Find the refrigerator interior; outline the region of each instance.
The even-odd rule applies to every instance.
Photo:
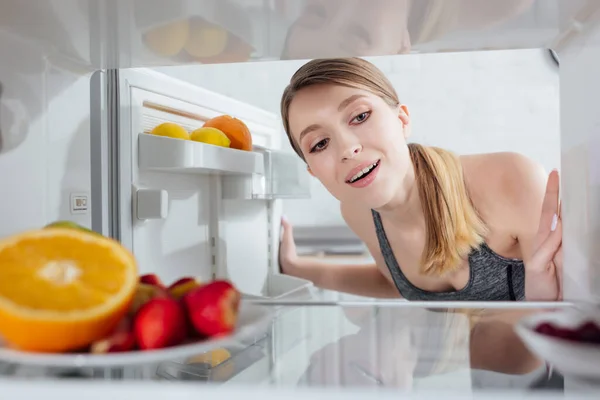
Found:
[[[108,1],[61,0],[30,3],[8,0],[0,16],[0,50],[4,56],[0,65],[0,184],[3,188],[0,236],[4,236],[66,218],[121,240],[137,256],[142,272],[157,272],[166,282],[191,273],[204,280],[228,276],[248,296],[278,297],[292,295],[310,287],[310,283],[277,274],[277,250],[282,202],[295,197],[308,197],[306,171],[294,163],[295,187],[279,187],[266,177],[285,140],[276,114],[150,69],[157,67],[211,63],[258,62],[281,59],[292,24],[301,16],[305,1],[130,0]],[[597,299],[600,294],[600,267],[595,244],[600,236],[598,164],[598,118],[593,109],[600,91],[596,71],[600,68],[598,4],[592,1],[531,1],[523,14],[506,5],[490,12],[504,17],[490,29],[465,22],[445,31],[423,30],[421,40],[412,46],[412,53],[426,53],[499,49],[553,48],[560,59],[560,100],[562,196],[564,228],[565,296],[568,300]],[[251,129],[256,148],[248,155],[146,135],[149,129],[164,121],[177,122],[192,131],[212,116],[229,113],[244,120]],[[182,21],[216,24],[232,35],[228,50],[199,49],[200,58],[181,51],[176,44]],[[296,59],[338,55],[325,41],[311,41],[307,34],[297,40],[298,55],[285,55]],[[412,25],[442,27],[424,15],[412,21]],[[391,50],[353,51],[358,56],[392,55]],[[292,322],[278,328],[290,331],[290,343],[297,325]],[[447,3],[458,8],[457,0]],[[329,1],[339,7],[341,0]]]
[[[118,78],[111,82],[112,75],[100,72],[93,80],[104,81],[118,90],[118,125],[115,130],[98,131],[92,126],[92,136],[99,141],[92,141],[92,203],[107,205],[92,223],[92,228],[101,232],[102,226],[113,224],[105,234],[110,232],[135,254],[142,274],[155,273],[166,282],[173,282],[183,276],[195,276],[204,281],[228,277],[244,294],[261,295],[267,288],[267,275],[277,269],[276,254],[280,213],[278,196],[286,193],[274,192],[273,177],[265,166],[267,152],[277,151],[281,143],[276,117],[257,108],[149,70],[119,71]],[[222,114],[232,115],[244,121],[251,131],[255,152],[244,151],[148,134],[152,129],[164,122],[174,122],[192,132],[209,119]],[[106,194],[93,188],[107,186],[108,192],[115,195],[106,203],[94,201]],[[106,159],[117,159],[116,165],[101,170]],[[284,161],[292,159],[292,167],[299,165],[299,161],[280,153]],[[94,154],[95,148],[108,150],[103,154]],[[297,173],[308,173],[296,168]]]

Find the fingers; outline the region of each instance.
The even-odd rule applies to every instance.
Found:
[[[563,259],[562,244],[557,252],[554,257],[554,264],[556,268],[556,274],[558,286],[558,299],[559,301],[563,300]]]
[[[291,267],[294,263],[297,256],[296,248],[293,235],[293,231],[292,226],[288,220],[284,217],[281,217],[281,224],[282,228],[281,239],[279,245],[279,262],[280,270],[285,273],[289,273]]]
[[[541,245],[536,252],[529,263],[531,267],[539,272],[544,271],[561,248],[562,240],[562,223],[560,218],[556,218],[555,230],[551,231],[549,227],[550,233],[546,239]],[[548,224],[552,226],[552,223]]]
[[[538,231],[538,234],[542,234],[544,238],[550,231],[550,229],[554,215],[559,215],[559,193],[560,187],[558,171],[554,170],[550,173],[548,178],[545,195],[543,200],[542,209]]]
[[[291,241],[293,244],[293,229],[291,224],[288,219],[284,216],[283,215],[281,219],[281,223],[283,230],[281,240],[286,242],[288,243]]]

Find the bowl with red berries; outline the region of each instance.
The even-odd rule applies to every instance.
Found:
[[[545,311],[531,315],[520,320],[515,326],[515,330],[529,350],[555,368],[564,375],[592,379],[600,379],[600,307],[576,307],[549,311]]]

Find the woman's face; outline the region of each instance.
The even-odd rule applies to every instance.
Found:
[[[405,139],[409,132],[409,119],[407,109],[403,106],[394,108],[387,104],[383,99],[369,91],[334,85],[316,85],[300,90],[296,95],[290,106],[289,119],[291,134],[301,150],[308,165],[309,170],[327,189],[335,198],[344,203],[354,202],[376,209],[388,204],[397,192],[410,165],[410,160]]]

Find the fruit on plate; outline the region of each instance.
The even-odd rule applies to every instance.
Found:
[[[162,281],[157,275],[153,274],[145,274],[141,276],[140,275],[139,282],[142,283],[150,285],[153,285],[164,289],[165,287],[164,283]]]
[[[600,328],[596,323],[589,321],[580,324],[577,328],[572,329],[554,325],[550,323],[543,323],[538,325],[535,329],[538,333],[566,340],[587,343],[600,344]]]
[[[59,220],[61,221],[56,221],[49,224],[44,227],[47,228],[67,228],[80,230],[85,232],[97,234],[96,232],[78,224],[72,221],[64,220]]]
[[[122,352],[133,351],[136,347],[136,339],[132,327],[132,321],[128,318],[124,318],[114,332],[109,336],[93,343],[90,348],[90,352],[96,354]]]
[[[134,315],[138,312],[141,307],[149,301],[155,298],[168,298],[169,294],[166,290],[161,287],[160,286],[142,283],[138,283],[135,294],[129,309],[129,314]]]
[[[222,131],[216,128],[208,127],[203,127],[193,131],[190,136],[190,140],[205,143],[214,145],[222,147],[230,147],[231,141]]]
[[[202,284],[197,278],[189,277],[185,277],[178,280],[169,286],[167,290],[170,296],[176,299],[180,299],[181,298],[190,291],[202,285]]]
[[[133,332],[116,332],[109,337],[93,343],[90,350],[91,353],[96,354],[112,353],[133,351],[136,346],[136,339]]]
[[[169,122],[165,122],[153,128],[150,133],[154,135],[167,137],[171,138],[189,140],[190,136],[187,130],[181,126],[177,124]]]
[[[201,18],[193,18],[190,24],[191,25],[189,38],[185,44],[184,49],[190,56],[199,58],[216,56],[224,51],[227,45],[228,39],[228,31],[221,27],[211,23]]]
[[[216,128],[223,132],[231,141],[230,148],[248,151],[252,151],[252,137],[248,128],[244,122],[238,119],[228,115],[221,115],[206,121],[203,127],[209,127]]]
[[[134,318],[134,330],[137,343],[141,350],[147,350],[158,349],[173,346],[179,344],[185,340],[188,332],[186,315],[182,305],[174,299],[168,298],[156,298],[151,300],[142,306]]]
[[[169,23],[153,28],[145,33],[143,37],[144,42],[148,48],[152,50],[157,55],[165,57],[171,57],[177,55],[184,47],[190,35],[190,26],[188,18],[183,20]]]
[[[229,282],[221,280],[217,280],[194,289],[187,293],[183,298],[190,322],[197,333],[203,336],[219,336],[231,333],[235,329],[241,296],[238,290]]]
[[[76,229],[55,227],[51,229],[41,229],[25,232],[0,240],[0,334],[9,346],[25,351],[48,352],[63,352],[84,348],[112,333],[127,312],[138,283],[137,263],[131,253],[118,242],[106,237]]]

